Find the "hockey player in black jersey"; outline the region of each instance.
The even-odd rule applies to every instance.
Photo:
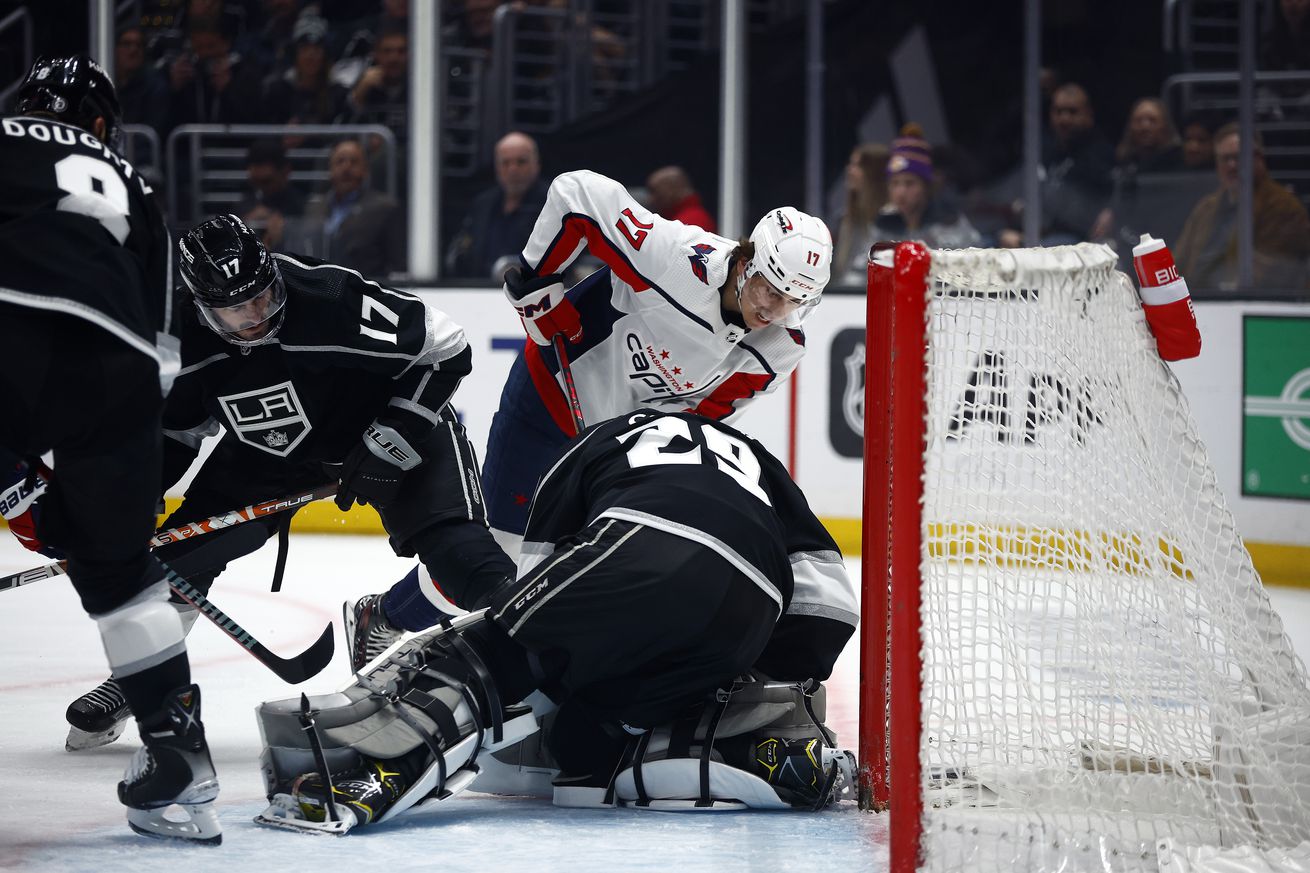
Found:
[[[23,545],[48,554],[55,549],[67,555],[69,577],[87,612],[96,620],[126,718],[128,709],[136,716],[144,745],[133,757],[118,791],[134,831],[215,843],[222,837],[212,806],[219,788],[200,721],[200,690],[192,683],[182,623],[169,602],[164,569],[148,550],[160,481],[160,432],[163,398],[178,370],[178,344],[169,334],[171,291],[169,237],[148,185],[112,148],[119,123],[119,108],[111,81],[93,60],[82,56],[37,61],[19,88],[14,115],[0,118],[0,345],[11,365],[0,369],[0,487],[20,499],[3,501],[5,515],[28,535]],[[176,802],[188,811],[188,821],[165,820],[163,810]],[[40,456],[53,451],[53,474],[42,471]],[[43,492],[40,518],[33,523],[31,501]]]
[[[170,528],[255,502],[314,488],[328,480],[340,480],[336,504],[345,511],[356,502],[376,507],[398,555],[417,556],[455,596],[473,598],[513,576],[514,568],[487,530],[474,450],[448,401],[471,366],[471,352],[461,327],[416,296],[370,281],[355,271],[303,257],[268,253],[254,232],[235,216],[224,214],[196,226],[179,240],[180,274],[189,293],[182,307],[183,366],[163,414],[164,452],[163,483],[176,483],[196,458],[202,439],[224,425],[226,432],[187,488],[183,503],[165,522]],[[352,661],[362,664],[401,634],[390,628],[382,638],[347,633],[368,651],[352,652]],[[113,691],[112,684],[87,693],[70,707],[69,721],[76,733],[80,716]],[[192,539],[160,547],[156,553],[165,561],[196,548]],[[102,730],[69,734],[83,748],[113,739]],[[192,575],[191,582],[206,592],[223,563]],[[433,625],[440,615],[410,607],[404,613],[418,616],[418,629]],[[270,536],[289,523],[291,512],[262,520]],[[362,608],[380,611],[379,597]]]
[[[259,820],[267,824],[339,831],[389,817],[426,798],[442,799],[466,786],[491,763],[485,754],[530,735],[536,720],[516,703],[538,690],[558,705],[547,739],[556,805],[819,807],[831,801],[854,772],[850,755],[837,749],[809,699],[855,630],[857,601],[836,546],[782,466],[758,443],[730,427],[702,416],[646,409],[590,428],[549,468],[534,497],[517,580],[496,590],[486,611],[420,635],[372,663],[340,694],[266,703],[258,713],[268,748],[267,787],[271,805]]]

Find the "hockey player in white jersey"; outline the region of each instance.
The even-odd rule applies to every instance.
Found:
[[[585,421],[598,422],[645,407],[668,411],[691,411],[714,420],[730,421],[753,400],[774,391],[789,378],[806,351],[802,320],[819,299],[829,279],[832,243],[825,223],[789,206],[772,209],[758,221],[748,240],[735,241],[652,213],[637,203],[617,181],[587,170],[557,176],[521,258],[521,266],[506,273],[504,290],[522,318],[529,340],[507,379],[492,425],[482,471],[489,525],[511,558],[517,557],[532,493],[548,462],[572,438],[574,427],[551,340],[561,332],[569,342],[570,363]],[[450,608],[436,581],[417,568],[386,595],[387,603],[415,603],[415,616],[424,617],[430,604]],[[606,265],[565,293],[561,275],[585,248]],[[384,616],[373,609],[370,626],[355,632],[385,636],[388,622],[415,630],[422,624],[402,615]],[[477,599],[456,606],[476,609]]]

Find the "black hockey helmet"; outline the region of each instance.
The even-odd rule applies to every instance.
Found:
[[[198,225],[179,239],[180,273],[205,323],[225,340],[239,346],[248,347],[266,343],[275,336],[285,316],[286,290],[280,270],[255,233],[237,216],[229,214],[215,217]]]
[[[95,118],[103,118],[105,122],[104,141],[112,147],[116,146],[121,122],[121,110],[112,81],[102,68],[88,56],[77,55],[61,58],[38,58],[19,87],[14,108],[18,114],[47,113],[61,121],[76,125],[94,134]]]

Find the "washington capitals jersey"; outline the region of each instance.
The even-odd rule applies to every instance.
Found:
[[[443,407],[471,366],[471,353],[462,329],[445,314],[428,306],[419,297],[366,280],[358,272],[305,257],[275,254],[288,294],[283,325],[271,342],[243,349],[227,342],[205,326],[190,304],[185,307],[182,319],[184,364],[164,410],[167,484],[182,474],[203,438],[223,426],[250,464],[317,462],[339,463],[359,442],[367,425],[382,414],[403,424],[411,437],[420,438],[439,422]]]
[[[15,116],[0,118],[0,302],[63,313],[89,321],[159,362],[165,389],[177,368],[176,343],[166,334],[171,320],[171,254],[166,226],[149,186],[126,160],[79,127],[44,118]]]
[[[805,352],[801,329],[776,323],[754,332],[724,320],[720,291],[728,277],[734,241],[651,213],[632,199],[618,182],[592,172],[578,171],[557,176],[521,258],[536,276],[562,272],[585,248],[609,268],[605,282],[584,282],[568,295],[579,312],[583,327],[581,342],[569,346],[571,368],[586,421],[600,421],[644,407],[673,411],[691,411],[718,420],[730,420],[751,400],[776,390],[791,374]],[[560,388],[552,350],[527,344],[526,361],[535,386],[562,431],[571,434],[570,416]]]
[[[787,668],[775,670],[774,678],[825,678],[857,623],[858,605],[838,548],[782,465],[761,444],[728,426],[699,415],[643,409],[587,429],[542,478],[533,501],[519,562],[520,576],[553,554],[556,543],[603,517],[640,523],[697,542],[721,555],[779,605],[780,623],[775,635],[785,642],[785,651],[773,651],[768,657]],[[801,676],[782,675],[799,669]]]

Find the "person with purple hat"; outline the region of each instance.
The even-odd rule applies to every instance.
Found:
[[[888,195],[889,203],[880,211],[875,224],[875,240],[918,240],[933,248],[962,248],[979,245],[981,236],[966,217],[939,195],[934,175],[931,148],[918,124],[908,123],[901,128],[901,136],[893,141],[891,154],[887,164]]]

